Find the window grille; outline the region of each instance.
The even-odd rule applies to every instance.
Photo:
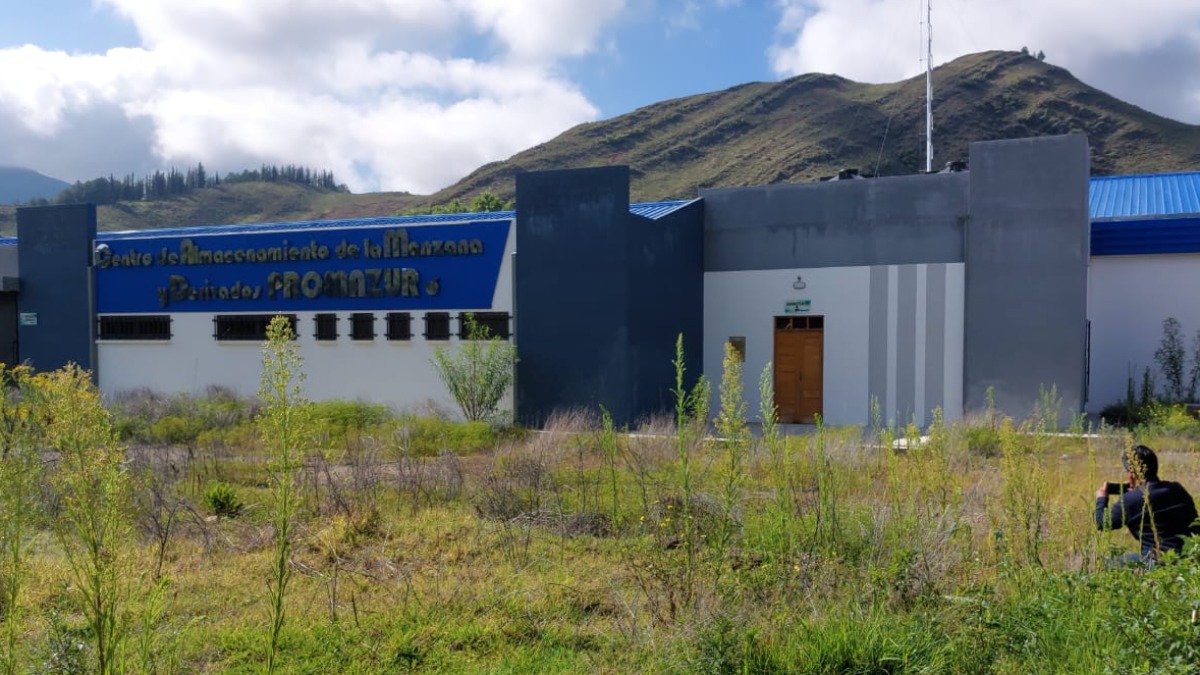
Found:
[[[374,314],[370,313],[355,313],[351,315],[351,340],[367,341],[373,340],[375,336]]]
[[[97,339],[102,340],[170,340],[172,336],[170,327],[172,318],[168,315],[127,315],[123,316],[100,316],[98,322]]]
[[[329,341],[336,340],[338,336],[337,327],[338,318],[336,314],[329,313],[327,314],[317,314],[315,317],[315,338],[319,341]]]
[[[470,322],[468,316],[491,338],[498,339],[508,339],[510,335],[510,315],[506,312],[465,312],[459,315],[459,339],[470,339]]]
[[[410,340],[412,336],[411,329],[411,315],[406,312],[393,312],[387,314],[387,339],[395,341],[405,341]]]
[[[214,338],[219,341],[265,341],[267,328],[275,315],[266,314],[264,315],[218,315],[213,318],[214,326]],[[285,315],[291,324],[293,333],[295,335],[298,321],[295,315]]]
[[[450,315],[446,312],[429,312],[425,314],[425,330],[424,337],[428,340],[449,340],[451,334],[450,327]]]

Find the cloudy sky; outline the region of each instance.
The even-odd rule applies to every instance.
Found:
[[[238,170],[268,162],[330,169],[355,191],[394,190],[428,193],[452,183],[486,162],[504,159],[582,122],[612,117],[660,100],[808,72],[832,72],[860,81],[890,82],[923,72],[923,0],[10,0],[0,3],[0,165],[25,166],[68,181],[204,162],[209,171]],[[1091,84],[1156,113],[1200,125],[1200,1],[1186,0],[934,0],[933,27],[935,65],[976,50],[1031,48]]]

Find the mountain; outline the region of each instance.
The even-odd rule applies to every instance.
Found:
[[[594,165],[627,164],[631,167],[633,201],[694,197],[699,188],[812,181],[850,167],[867,174],[896,175],[922,172],[925,161],[925,76],[890,84],[860,84],[834,75],[806,74],[775,83],[749,83],[722,91],[660,102],[609,120],[580,125],[543,144],[479,169],[431,197],[438,204],[488,190],[508,199],[514,191],[513,176],[518,172]],[[996,51],[967,55],[939,67],[933,72],[935,171],[951,160],[967,160],[969,142],[1079,132],[1089,134],[1093,175],[1164,172],[1200,168],[1200,128],[1155,115],[1080,82],[1066,70],[1021,53]]]
[[[248,183],[199,190],[173,201],[124,203],[100,208],[98,217],[102,230],[284,220],[368,217],[461,201],[489,191],[506,200],[514,196],[514,175],[525,171],[619,164],[631,166],[633,201],[694,198],[699,188],[812,181],[848,168],[885,176],[917,173],[924,169],[925,125],[925,76],[888,84],[864,84],[827,74],[806,74],[779,82],[742,84],[722,91],[663,101],[608,120],[579,125],[540,145],[482,167],[451,186],[427,196],[398,193],[349,194],[293,185]],[[1085,131],[1092,147],[1093,175],[1180,171],[1200,169],[1200,127],[1157,116],[1080,82],[1066,70],[1021,53],[993,51],[964,56],[934,69],[934,119],[935,171],[949,161],[967,159],[969,142]],[[12,211],[0,206],[0,235],[16,231]]]
[[[70,185],[66,182],[46,176],[29,169],[14,167],[0,167],[0,204],[12,204],[22,202],[28,202],[35,199],[50,199]]]

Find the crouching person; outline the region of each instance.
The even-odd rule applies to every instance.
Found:
[[[1101,531],[1125,527],[1140,544],[1141,554],[1128,554],[1115,563],[1123,565],[1154,565],[1168,550],[1181,554],[1186,536],[1200,533],[1196,523],[1198,513],[1192,497],[1179,482],[1161,480],[1158,475],[1158,458],[1149,447],[1138,445],[1122,455],[1122,462],[1126,475],[1126,483],[1104,483],[1096,490],[1095,524]],[[1115,502],[1109,507],[1110,497],[1116,497]]]

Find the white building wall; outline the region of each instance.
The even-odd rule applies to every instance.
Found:
[[[432,406],[455,415],[459,411],[431,362],[438,347],[454,349],[459,344],[457,319],[451,322],[452,337],[449,341],[427,341],[423,335],[425,310],[410,310],[412,339],[405,342],[386,339],[386,313],[399,310],[366,308],[333,312],[339,317],[337,341],[319,341],[314,338],[316,312],[280,310],[298,317],[298,345],[305,375],[303,394],[311,400],[359,400],[388,404],[398,411],[422,411]],[[209,386],[228,387],[245,396],[256,396],[259,387],[263,343],[251,341],[220,341],[213,339],[215,312],[172,312],[171,341],[98,341],[97,376],[101,390],[108,396],[143,387],[162,394],[189,393],[201,396]],[[513,256],[516,227],[510,227],[491,307],[430,310],[449,313],[454,320],[462,310],[513,312]],[[370,341],[350,340],[350,314],[357,312],[374,312],[376,337]],[[512,411],[511,391],[501,408]]]
[[[704,274],[704,373],[716,390],[721,379],[724,343],[734,336],[744,336],[746,341],[745,392],[751,418],[760,419],[759,377],[774,357],[774,317],[785,315],[786,302],[802,299],[811,299],[810,315],[824,315],[823,400],[823,420],[832,425],[864,423],[868,404],[866,355],[868,351],[869,267],[815,269],[717,272]],[[798,276],[802,277],[805,289],[793,289]]]
[[[872,396],[870,392],[872,329],[879,332],[884,349],[876,361],[883,370],[875,375],[882,386],[878,400],[884,423],[904,424],[910,421],[927,424],[933,407],[942,407],[948,421],[962,417],[964,264],[945,264],[945,282],[934,287],[943,289],[932,304],[943,309],[930,311],[928,275],[930,265],[826,268],[705,273],[704,345],[703,370],[715,389],[721,378],[724,343],[735,335],[746,339],[745,390],[751,418],[760,418],[759,376],[774,357],[774,318],[785,315],[787,302],[810,300],[807,314],[824,316],[823,419],[829,425],[859,425],[871,423]],[[900,294],[911,293],[916,309],[913,333],[900,335]],[[910,391],[899,391],[898,364],[908,363],[916,376]],[[887,279],[883,293],[872,296],[872,269]],[[899,282],[901,268],[915,269],[915,284],[909,289]],[[941,354],[929,354],[932,331],[941,332]],[[928,374],[940,375],[940,387],[929,381]],[[929,357],[941,361],[930,368]],[[800,279],[804,288],[796,288]]]
[[[1194,338],[1200,327],[1200,255],[1167,255],[1098,256],[1090,259],[1088,313],[1091,329],[1087,411],[1096,412],[1125,398],[1129,376],[1133,377],[1136,390],[1140,395],[1142,372],[1149,366],[1161,388],[1162,378],[1153,355],[1163,337],[1163,321],[1171,316],[1180,322],[1182,338],[1190,360]]]
[[[965,264],[951,264],[946,266],[946,314],[943,330],[945,350],[943,384],[944,398],[942,404],[945,422],[954,422],[962,419],[964,402],[965,291]]]

